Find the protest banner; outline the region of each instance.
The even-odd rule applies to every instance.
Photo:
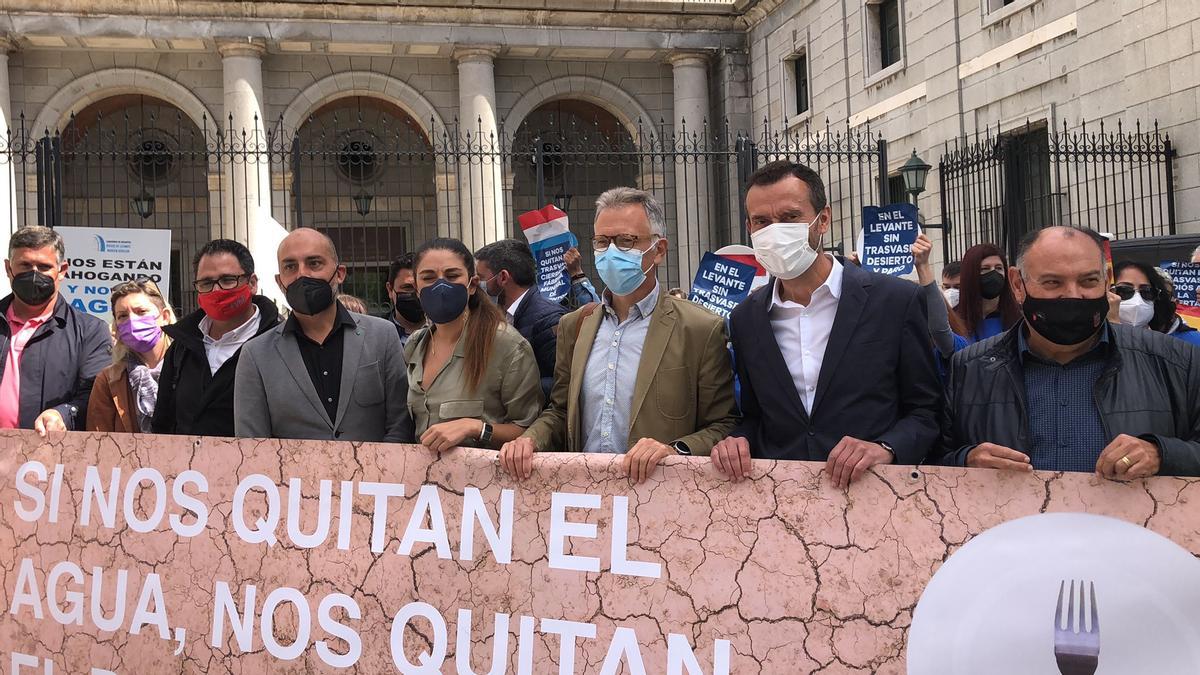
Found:
[[[621,457],[547,452],[535,457],[533,477],[518,483],[499,471],[493,451],[460,449],[439,454],[418,446],[172,436],[0,431],[0,610],[0,661],[19,673],[469,673],[665,673],[672,675],[835,672],[866,673],[1053,675],[1055,670],[1053,616],[1062,579],[1094,582],[1103,632],[1100,672],[1173,674],[1200,661],[1200,560],[1200,479],[1162,478],[1116,484],[1089,474],[1014,472],[937,467],[876,467],[847,491],[830,486],[820,463],[753,461],[751,479],[734,485],[716,474],[707,458],[668,457],[647,482],[634,486],[620,474]]]
[[[1161,268],[1167,272],[1173,283],[1178,304],[1190,307],[1200,307],[1200,263],[1166,261],[1161,264]]]
[[[578,239],[569,229],[568,215],[551,204],[539,210],[530,211],[520,215],[518,221],[529,243],[537,265],[537,285],[542,294],[556,303],[566,297],[570,288],[570,279],[564,263],[564,254],[570,249],[578,246]]]
[[[900,203],[880,207],[874,206],[863,206],[863,223],[858,250],[862,267],[875,272],[896,276],[911,274],[915,270],[911,248],[919,233],[916,206],[911,204]]]
[[[756,267],[708,252],[702,257],[689,294],[689,300],[727,319],[729,318],[734,308],[750,294],[756,273]]]
[[[164,297],[169,297],[171,246],[171,231],[166,229],[99,228],[89,227],[59,227],[54,229],[62,236],[70,265],[61,288],[62,295],[76,310],[100,317],[107,321],[111,319],[108,297],[112,287],[120,282],[148,278],[158,285]]]
[[[719,248],[714,252],[719,256],[745,264],[755,268],[755,276],[751,284],[751,292],[764,285],[768,282],[769,276],[766,271],[758,261],[751,247],[740,244],[734,244]]]

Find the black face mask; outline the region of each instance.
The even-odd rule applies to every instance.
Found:
[[[334,301],[334,293],[331,284],[332,279],[326,280],[309,277],[299,277],[287,287],[285,295],[287,302],[294,312],[305,315],[313,315],[318,314],[330,307]]]
[[[394,303],[396,312],[405,320],[411,323],[422,323],[425,319],[425,314],[422,308],[420,300],[415,293],[408,293],[396,292]]]
[[[1093,299],[1069,298],[1037,298],[1027,295],[1022,305],[1022,312],[1030,328],[1054,344],[1068,346],[1080,344],[1092,337],[1102,328],[1109,310],[1108,298],[1104,296]]]
[[[34,269],[23,273],[15,275],[11,284],[13,292],[25,305],[38,306],[45,304],[55,293],[55,279]]]
[[[467,285],[449,282],[444,279],[439,279],[433,284],[424,288],[420,293],[420,301],[425,313],[434,324],[443,324],[451,322],[461,316],[467,307],[469,296]]]
[[[993,300],[999,297],[1003,290],[1005,282],[1005,277],[1003,273],[997,270],[992,270],[980,276],[980,291],[982,298],[989,300]]]

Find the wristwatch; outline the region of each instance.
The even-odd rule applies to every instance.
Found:
[[[887,451],[892,455],[892,462],[895,463],[897,459],[896,453],[893,447],[889,443],[882,441],[875,441],[875,443]]]
[[[671,446],[676,452],[678,455],[682,455],[689,456],[692,454],[689,447],[682,441],[677,441],[671,444]]]
[[[482,421],[483,425],[478,440],[484,444],[488,444],[491,442],[493,434],[493,425],[486,421]]]

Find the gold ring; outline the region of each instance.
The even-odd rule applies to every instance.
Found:
[[[1133,463],[1128,456],[1124,456],[1119,461],[1123,463],[1128,467],[1132,467]]]

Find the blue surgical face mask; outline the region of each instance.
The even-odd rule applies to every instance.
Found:
[[[496,305],[501,305],[503,293],[503,290],[493,293],[493,288],[491,284],[494,280],[498,278],[499,272],[491,277],[485,280],[481,284],[481,288]]]
[[[596,254],[595,263],[598,274],[605,285],[614,295],[623,296],[633,293],[642,283],[648,272],[641,267],[644,255],[656,245],[656,237],[647,250],[639,250],[621,251],[615,244],[611,244],[605,251]]]

